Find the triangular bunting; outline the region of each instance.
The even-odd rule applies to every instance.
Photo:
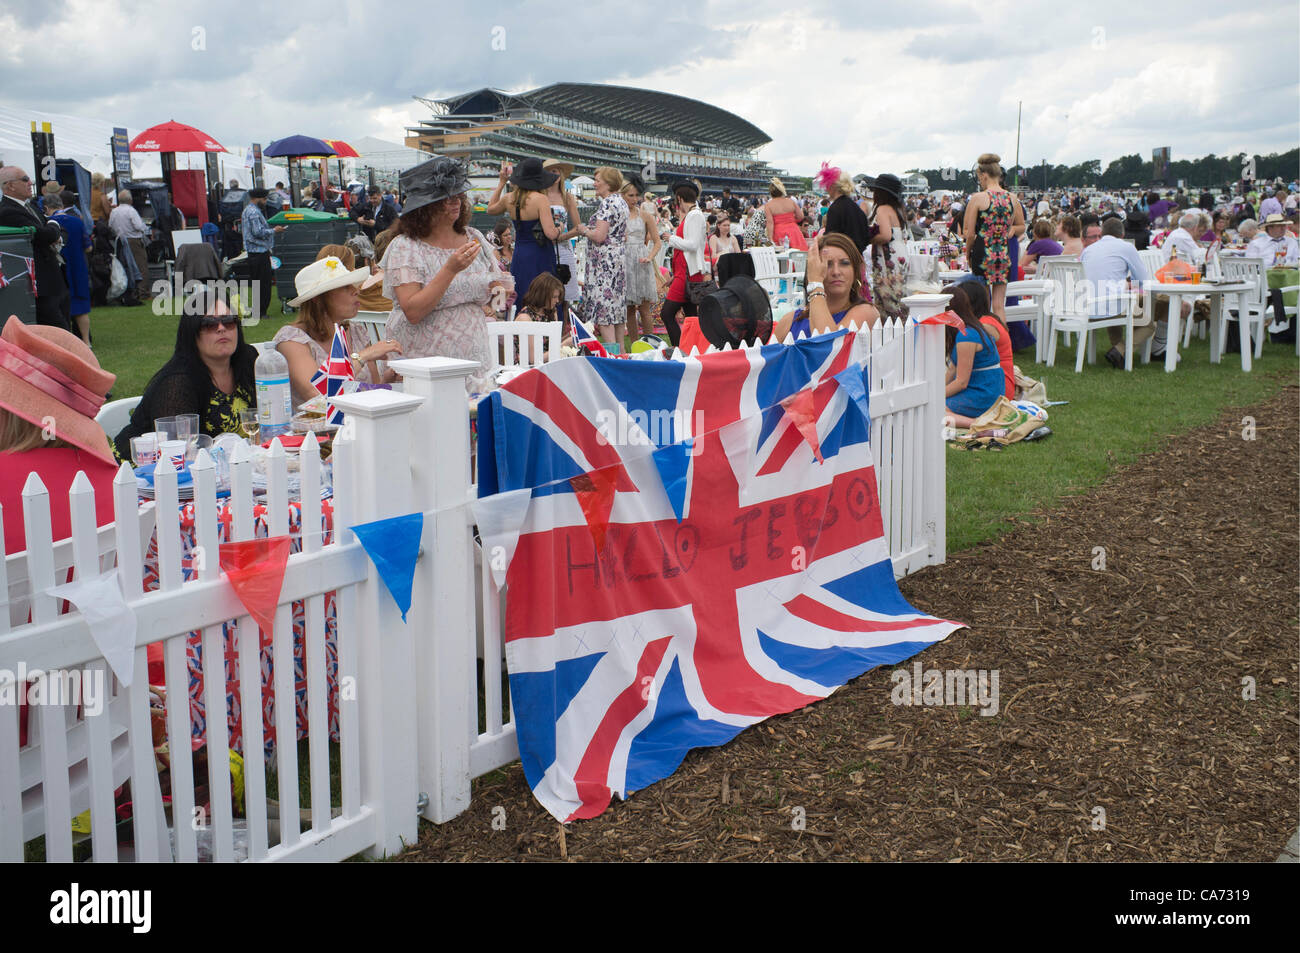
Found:
[[[833,377],[835,381],[860,411],[865,422],[870,428],[869,397],[864,379],[864,369],[858,364],[850,363],[848,367]]]
[[[781,402],[785,415],[804,438],[813,451],[815,457],[819,463],[824,463],[820,447],[820,441],[817,431],[817,416],[814,406],[814,396],[811,388],[804,388]]]
[[[689,461],[694,443],[694,439],[689,439],[660,448],[652,453],[653,461],[657,469],[678,523],[683,521],[686,495]]]
[[[522,488],[475,500],[472,504],[485,558],[498,588],[504,587],[508,569],[516,550],[522,525],[528,511],[532,496],[532,489]]]
[[[423,526],[423,513],[416,513],[390,518],[350,527],[357,537],[378,571],[380,578],[398,606],[404,622],[411,605],[414,570],[420,546]]]
[[[929,325],[945,325],[953,327],[957,329],[959,333],[965,330],[965,324],[961,318],[955,313],[950,310],[930,315],[914,323]]]
[[[122,686],[131,686],[133,676],[137,629],[137,620],[134,612],[127,603],[119,585],[117,572],[114,570],[99,576],[54,587],[48,592],[53,597],[71,602],[81,612],[97,648]]]
[[[290,548],[290,539],[288,535],[269,538],[259,538],[221,545],[219,555],[220,567],[227,577],[241,603],[267,635],[273,632],[274,615],[281,591]]]
[[[570,483],[574,490],[596,545],[597,554],[603,550],[607,527],[614,500],[616,484],[620,467],[615,465],[571,478]]]

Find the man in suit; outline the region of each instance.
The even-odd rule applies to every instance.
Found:
[[[371,186],[368,193],[368,204],[358,204],[352,211],[351,216],[359,225],[364,233],[373,243],[377,234],[388,229],[396,220],[397,214],[393,206],[383,202],[381,190],[376,186]]]
[[[34,289],[37,320],[39,324],[71,330],[69,307],[70,296],[57,249],[64,235],[59,226],[49,221],[28,203],[33,193],[31,178],[20,168],[15,166],[3,166],[0,170],[0,226],[27,228],[35,229],[32,239],[36,288]]]

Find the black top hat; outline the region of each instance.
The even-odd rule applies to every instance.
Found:
[[[259,198],[266,198],[270,192],[265,188],[251,188],[248,193],[249,197],[254,199]]]
[[[406,196],[402,211],[403,215],[430,204],[469,191],[471,187],[464,167],[456,160],[447,156],[437,156],[399,173],[399,186]]]
[[[902,200],[902,184],[899,178],[892,174],[886,173],[876,177],[871,187],[877,189],[884,191],[893,196],[900,201]]]
[[[768,295],[754,279],[744,275],[737,275],[729,280],[723,288],[704,297],[699,304],[699,323],[701,331],[709,342],[719,349],[727,344],[738,346],[742,343],[750,344],[766,341],[771,334],[773,322]]]
[[[557,173],[544,170],[542,159],[531,157],[523,160],[520,164],[516,166],[508,181],[517,188],[538,191],[543,191],[551,186],[558,178]]]

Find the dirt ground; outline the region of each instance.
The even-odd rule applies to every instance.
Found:
[[[895,706],[889,668],[868,672],[820,704],[753,726],[723,748],[693,751],[675,775],[614,804],[598,819],[560,826],[531,797],[518,762],[476,781],[470,810],[445,826],[422,825],[420,841],[400,860],[574,860],[1273,861],[1297,826],[1298,680],[1300,388],[1289,386],[1260,406],[1237,410],[1116,472],[1103,486],[1012,528],[997,541],[955,555],[900,582],[915,606],[970,624],[900,667],[998,671],[999,711],[986,718],[977,706]],[[1255,440],[1244,439],[1241,420],[1248,413],[1256,419]]]

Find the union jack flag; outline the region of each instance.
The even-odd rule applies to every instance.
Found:
[[[343,326],[337,324],[329,357],[314,373],[311,382],[318,392],[328,400],[342,393],[346,382],[354,379]],[[344,414],[330,402],[327,407],[327,421],[331,424],[342,425]]]
[[[882,525],[869,437],[864,343],[847,331],[786,345],[744,348],[680,362],[558,361],[521,375],[479,404],[479,526],[486,551],[503,546],[509,597],[504,637],[518,741],[525,775],[538,801],[560,821],[598,816],[611,801],[671,775],[691,748],[724,744],[749,725],[822,699],[866,670],[903,661],[961,626],[917,612],[899,593]]]
[[[577,317],[571,309],[569,315],[571,326],[571,335],[574,346],[600,357],[609,357],[608,353],[599,340]]]

